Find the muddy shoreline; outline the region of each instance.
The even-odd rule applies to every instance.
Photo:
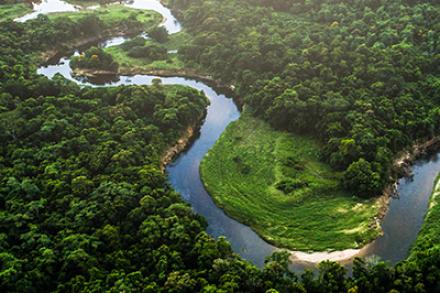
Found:
[[[189,126],[183,131],[182,135],[178,138],[177,142],[166,150],[161,157],[160,162],[160,169],[162,173],[165,173],[165,169],[167,165],[171,163],[182,153],[186,151],[199,136],[201,127],[205,120],[207,113],[206,107],[204,113],[204,114],[199,118],[195,124]]]
[[[431,154],[440,149],[440,136],[435,137],[430,139],[423,142],[418,142],[408,149],[399,153],[393,163],[392,170],[392,177],[391,181],[393,182],[385,187],[382,194],[378,199],[382,201],[377,217],[381,221],[386,214],[388,210],[389,204],[390,199],[397,196],[397,183],[400,178],[410,177],[412,173],[411,168],[415,161]]]

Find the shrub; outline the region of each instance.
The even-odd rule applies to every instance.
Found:
[[[276,183],[275,186],[276,188],[286,194],[288,194],[294,191],[294,190],[309,186],[308,182],[300,179],[295,179],[287,178],[289,179],[284,179]]]

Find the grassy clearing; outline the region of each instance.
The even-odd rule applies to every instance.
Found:
[[[48,15],[48,17],[54,19],[59,18],[63,18],[67,17],[73,20],[76,20],[82,18],[87,15],[91,15],[94,14],[100,18],[105,24],[109,26],[116,25],[120,23],[125,20],[132,20],[136,19],[144,24],[146,28],[150,28],[156,26],[160,24],[162,20],[162,16],[158,13],[154,11],[146,10],[141,10],[127,7],[123,5],[115,4],[102,7],[95,10],[83,10],[75,12],[74,13],[70,12],[53,13]]]
[[[2,21],[8,19],[14,19],[22,16],[32,11],[32,9],[30,6],[23,3],[19,3],[15,4],[4,4],[0,5],[0,21]]]
[[[339,183],[341,174],[335,172],[327,165],[318,160],[319,147],[314,140],[274,130],[266,123],[253,117],[245,111],[239,120],[230,125],[201,163],[201,174],[206,187],[218,205],[233,217],[250,226],[268,241],[282,247],[299,250],[311,250],[315,251],[334,250],[359,247],[376,237],[379,232],[373,223],[378,207],[374,200],[366,200],[351,196],[342,190]]]
[[[177,70],[184,69],[185,65],[182,60],[178,59],[178,54],[174,53],[169,53],[167,60],[151,60],[147,58],[135,58],[128,56],[126,51],[124,50],[122,46],[113,46],[105,49],[106,52],[111,54],[115,60],[119,63],[121,70],[128,69],[131,71],[138,71],[138,72],[154,70]],[[180,46],[186,42],[188,35],[183,32],[178,32],[180,33],[173,34],[169,36],[169,40],[163,44],[168,50],[177,50]],[[147,40],[146,44],[155,42],[152,40]]]
[[[103,3],[101,4],[100,1],[96,1],[90,0],[91,1],[79,0],[67,0],[65,1],[74,5],[85,7],[96,6],[100,5],[105,4],[109,4],[113,2],[118,2],[116,1],[110,1],[107,3]]]
[[[165,69],[169,70],[180,69],[184,68],[183,62],[178,58],[177,54],[170,54],[166,60],[157,60],[153,61],[147,58],[135,58],[128,56],[126,51],[119,46],[115,46],[104,49],[106,52],[111,54],[115,61],[116,59],[119,64],[122,72],[125,69],[142,72],[143,71],[156,70],[160,69],[161,70]]]
[[[421,229],[419,233],[416,241],[411,249],[410,258],[417,258],[417,253],[425,253],[430,251],[428,250],[438,247],[440,244],[440,172],[434,184],[433,191],[431,197],[428,211],[426,215]]]

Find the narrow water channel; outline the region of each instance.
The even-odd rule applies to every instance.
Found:
[[[73,76],[69,63],[69,56],[58,59],[55,64],[39,67],[38,73],[51,78],[56,74],[60,74],[66,78],[84,86],[150,85],[155,78],[160,78],[163,84],[177,84],[189,86],[202,91],[207,95],[211,103],[207,110],[207,116],[200,130],[200,135],[191,146],[188,151],[180,155],[178,159],[167,167],[166,171],[171,184],[193,208],[195,212],[205,217],[208,223],[208,232],[214,237],[225,236],[231,244],[234,251],[238,253],[244,258],[259,266],[263,265],[265,258],[273,252],[276,248],[262,240],[255,232],[248,227],[227,216],[223,211],[214,204],[211,198],[204,188],[200,179],[199,168],[200,161],[219,137],[229,123],[239,118],[240,114],[233,100],[217,92],[202,82],[179,77],[160,77],[148,75],[118,76],[111,80],[96,79],[96,80],[77,79]],[[398,198],[391,200],[389,210],[382,224],[384,234],[362,251],[363,256],[376,255],[393,263],[406,258],[410,247],[416,238],[419,231],[428,206],[429,199],[435,177],[440,170],[440,152],[428,159],[417,161],[413,167],[414,175],[410,178],[400,179],[398,189]],[[164,25],[170,33],[180,31],[180,26],[168,9],[155,0],[137,0],[131,3],[138,3],[138,8],[150,9],[152,1],[167,11],[161,14],[173,21],[165,21]],[[108,46],[124,42],[124,37],[103,42],[101,46]],[[296,263],[291,266],[295,270],[303,269],[306,264]],[[48,2],[61,0],[45,0]]]

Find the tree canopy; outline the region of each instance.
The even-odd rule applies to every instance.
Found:
[[[24,24],[7,21],[0,22],[0,286],[1,292],[88,292],[92,291],[177,292],[434,292],[439,290],[440,250],[438,246],[424,247],[416,256],[393,267],[373,260],[355,260],[351,278],[340,264],[323,262],[315,276],[310,270],[300,275],[288,271],[288,252],[275,252],[260,270],[234,253],[225,238],[214,239],[207,234],[205,221],[194,213],[170,187],[160,169],[160,160],[163,150],[175,143],[183,129],[201,120],[208,100],[200,93],[188,88],[156,84],[149,87],[81,88],[57,75],[51,80],[36,74],[37,56],[42,52],[77,38],[94,36],[110,28],[95,15],[77,19],[40,17]],[[223,80],[236,82],[238,90],[258,115],[264,117],[277,127],[314,134],[327,144],[322,154],[337,168],[347,169],[347,179],[352,179],[351,173],[377,178],[382,185],[389,171],[390,155],[410,144],[414,139],[432,136],[439,131],[438,30],[438,6],[427,1],[368,0],[346,1],[325,0],[302,1],[177,1],[170,2],[180,13],[194,38],[180,53],[189,62],[197,62],[207,67]],[[360,167],[368,164],[369,168],[359,173]]]
[[[317,137],[322,143],[322,158],[338,171],[347,171],[346,181],[355,174],[347,168],[361,159],[368,162],[375,179],[357,186],[351,182],[343,182],[354,194],[376,196],[389,181],[392,170],[393,155],[419,140],[426,140],[440,133],[438,87],[439,83],[440,41],[439,37],[440,7],[431,1],[411,1],[397,0],[387,1],[367,0],[345,1],[334,0],[288,1],[255,0],[239,1],[195,1],[173,0],[171,5],[181,16],[185,25],[194,37],[179,52],[182,58],[207,68],[219,79],[234,84],[239,94],[256,115],[264,118],[277,128]]]

